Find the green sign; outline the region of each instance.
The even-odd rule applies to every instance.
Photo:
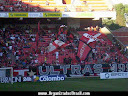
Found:
[[[28,13],[9,13],[9,17],[28,17]]]
[[[62,13],[43,13],[43,17],[62,17]]]

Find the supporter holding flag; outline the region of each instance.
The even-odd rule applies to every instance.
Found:
[[[63,25],[61,25],[59,29],[59,31],[56,37],[57,39],[57,40],[65,42],[67,41],[66,34],[67,36],[67,26]]]
[[[98,41],[99,40],[101,33],[89,31],[89,32],[82,34],[84,35],[80,38],[79,43],[77,55],[79,57],[80,61],[84,61],[88,56],[88,55],[91,51],[93,46],[94,47],[96,43],[96,41]]]
[[[70,45],[72,42],[73,36],[69,31],[68,33],[67,26],[63,25],[61,25],[59,29],[59,31],[57,35],[56,34],[56,39],[52,44],[51,42],[47,48],[48,53],[52,53],[56,52],[59,48],[63,48]]]

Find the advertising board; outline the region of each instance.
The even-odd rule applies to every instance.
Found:
[[[27,18],[28,17],[28,13],[23,13],[17,12],[19,13],[9,13],[9,17],[12,18],[18,18],[22,17]]]
[[[61,81],[65,80],[65,79],[64,75],[46,75],[42,76],[40,75],[37,75],[33,76],[33,81],[36,82],[49,81]]]
[[[124,78],[128,78],[128,72],[108,72],[106,73],[100,73],[100,79],[113,79]]]
[[[9,17],[8,13],[5,12],[1,12],[0,15],[0,17],[6,17],[4,18]]]
[[[62,17],[62,13],[57,13],[53,12],[55,13],[43,13],[43,17]]]
[[[20,82],[32,82],[33,78],[33,77],[28,76],[26,77],[18,76],[16,77],[12,77],[12,78],[10,77],[1,77],[0,79],[0,83],[10,83],[12,79],[13,79],[13,83]]]
[[[28,15],[28,17],[32,18],[41,17],[39,18],[43,17],[43,13],[39,12],[29,12]]]

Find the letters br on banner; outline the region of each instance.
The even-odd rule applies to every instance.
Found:
[[[124,78],[128,78],[128,72],[107,72],[105,73],[100,73],[100,79],[113,79]]]

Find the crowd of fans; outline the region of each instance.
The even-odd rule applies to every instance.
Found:
[[[117,39],[113,37],[111,41],[110,40],[106,35],[102,33],[103,37],[97,42],[96,43],[92,50],[92,51],[89,56],[86,60],[86,61],[82,63],[86,64],[84,63],[89,64],[95,63],[96,64],[98,63],[107,64],[118,63],[116,64],[121,63],[126,63],[128,62],[128,58],[127,49],[122,47],[121,46],[117,40],[115,40]],[[87,31],[96,31],[101,32],[101,28],[97,26],[96,27],[92,27],[93,26],[84,29]]]
[[[35,44],[36,37],[36,33],[33,33],[37,31],[35,30],[34,32],[30,26],[22,27],[24,28],[20,27],[20,28],[17,26],[12,26],[14,27],[9,26],[0,30],[1,31],[0,34],[0,50],[1,48],[0,53],[0,64],[1,64],[0,66],[13,66],[11,65],[15,66],[20,67],[18,66],[27,67],[28,64],[38,63],[37,58],[38,54],[42,52],[41,51],[40,49],[44,50],[44,46],[41,46],[41,48],[37,49],[33,47],[34,42]],[[38,35],[40,35],[40,37],[44,35],[45,32],[42,32]],[[42,38],[39,38],[40,41],[45,42]],[[41,34],[42,33],[44,34]]]
[[[47,51],[47,46],[52,42],[55,40],[56,33],[54,32],[49,31],[45,29],[41,29],[39,35],[38,46],[37,48],[36,34],[38,30],[35,27],[35,29],[28,25],[28,26],[19,27],[15,25],[16,26],[7,26],[6,28],[2,28],[0,31],[0,65],[1,67],[6,66],[12,66],[18,68],[26,68],[30,66],[45,65],[52,65],[71,64],[97,64],[99,63],[103,64],[120,63],[128,63],[128,61],[127,54],[124,53],[122,54],[120,43],[119,45],[114,38],[113,41],[110,41],[104,34],[104,37],[97,42],[86,60],[80,62],[78,59],[76,55],[78,48],[79,40],[79,36],[74,36],[73,41],[71,45],[66,47],[66,48],[59,49],[57,55],[55,54],[57,53],[48,54]],[[69,30],[73,30],[75,29],[71,29]]]
[[[117,63],[116,64],[124,63],[128,63],[128,59],[126,55],[128,54],[122,54],[121,50],[121,46],[117,43],[116,44],[115,38],[114,40],[113,38],[114,42],[110,41],[105,38],[104,38],[102,39],[100,40],[102,41],[97,42],[95,47],[92,51],[92,52],[89,57],[86,61],[88,62],[88,61],[92,63],[96,63],[107,64]]]

